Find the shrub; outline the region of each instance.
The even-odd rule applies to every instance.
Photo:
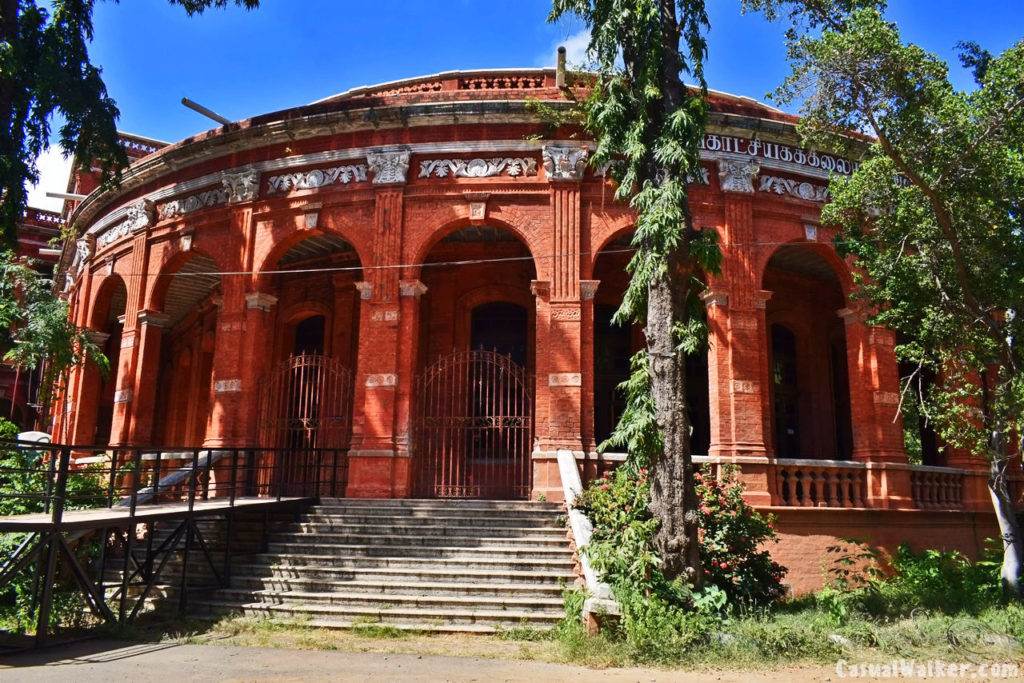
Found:
[[[972,561],[959,552],[928,549],[917,552],[904,543],[889,560],[890,571],[883,572],[878,554],[861,546],[854,552],[839,552],[836,547],[829,550],[839,553],[832,570],[833,582],[815,596],[818,605],[828,612],[836,623],[843,624],[856,614],[885,619],[904,618],[923,610],[952,615],[965,613],[977,614],[990,607],[1000,604],[1002,597],[999,574],[1000,564],[1000,549],[990,540],[981,559]],[[867,563],[866,568],[859,572],[852,571],[851,566]]]
[[[647,508],[650,494],[646,469],[625,464],[606,477],[593,482],[577,499],[575,506],[586,513],[594,525],[593,537],[585,550],[595,569],[612,588],[622,609],[618,635],[628,644],[631,657],[638,661],[664,661],[678,658],[681,652],[709,639],[709,631],[720,626],[723,615],[742,605],[765,605],[784,596],[781,580],[786,570],[771,560],[767,552],[758,549],[762,543],[775,540],[771,519],[761,516],[742,500],[742,488],[733,469],[722,469],[722,478],[716,481],[707,470],[700,476],[699,487],[702,559],[706,568],[706,585],[698,592],[680,580],[666,579],[653,540],[659,524]]]

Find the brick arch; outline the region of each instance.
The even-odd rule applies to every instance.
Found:
[[[854,286],[851,268],[850,264],[840,256],[832,245],[820,242],[812,242],[805,239],[795,239],[779,244],[772,249],[761,252],[756,271],[760,274],[758,281],[763,289],[768,266],[773,256],[786,247],[796,246],[810,251],[823,259],[837,276],[844,301],[848,303]]]
[[[530,232],[533,228],[533,222],[523,216],[505,212],[505,218],[513,218],[517,222],[508,222],[499,218],[488,217],[486,221],[472,221],[466,216],[454,219],[427,233],[416,246],[409,251],[412,256],[408,267],[409,271],[407,277],[414,278],[419,277],[422,265],[432,250],[446,237],[463,228],[475,226],[493,226],[509,231],[522,243],[530,254],[536,279],[541,279],[542,268],[537,257],[537,245],[530,237]]]
[[[274,269],[280,259],[294,246],[306,240],[314,237],[332,235],[341,238],[353,247],[361,269],[365,268],[368,264],[372,264],[372,259],[367,255],[372,254],[372,249],[354,238],[346,231],[335,229],[318,229],[294,230],[276,243],[253,267],[252,279],[257,291],[263,284],[268,284],[266,271]]]
[[[206,258],[212,261],[215,265],[217,272],[231,271],[231,267],[207,251],[192,248],[186,251],[177,246],[171,250],[163,253],[163,260],[147,296],[145,308],[154,311],[163,311],[167,292],[176,275],[187,263],[195,258]],[[219,276],[223,282],[224,276]]]
[[[599,219],[595,217],[592,222],[591,252],[588,265],[591,273],[601,252],[608,247],[611,243],[625,234],[634,231],[636,226],[635,216],[631,213],[624,212],[615,216],[604,215]]]
[[[104,276],[95,289],[95,293],[92,298],[87,326],[91,330],[102,331],[106,326],[114,295],[119,287],[124,291],[125,298],[127,301],[127,286],[122,276],[115,272]]]

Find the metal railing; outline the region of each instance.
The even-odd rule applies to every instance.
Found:
[[[59,580],[81,595],[88,610],[107,624],[126,624],[137,617],[172,557],[182,558],[178,583],[179,613],[185,610],[189,585],[189,555],[198,550],[218,585],[226,586],[230,576],[234,518],[237,511],[258,511],[344,493],[347,480],[347,450],[323,448],[105,448],[18,441],[0,441],[0,534],[21,534],[5,545],[14,549],[0,559],[0,594],[14,590],[18,596],[28,596],[28,614],[34,614],[36,644],[44,642],[50,630],[54,594]],[[209,518],[224,522],[223,558],[216,559],[195,519]],[[86,540],[94,540],[91,553],[80,550]],[[132,587],[139,588],[133,605],[128,597]],[[109,569],[119,571],[117,580],[108,580]]]

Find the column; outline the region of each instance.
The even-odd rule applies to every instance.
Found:
[[[865,310],[845,308],[836,312],[845,322],[854,460],[868,463],[868,507],[897,509],[913,507],[910,472],[903,446],[902,422],[898,415],[900,392],[897,363],[893,349],[895,338],[891,331],[881,327],[868,325],[864,320]]]
[[[535,287],[538,304],[536,321],[537,335],[535,448],[533,456],[533,495],[557,500],[562,494],[560,477],[557,470],[556,451],[566,448],[582,456],[584,449],[582,433],[583,407],[582,345],[583,307],[580,285],[581,219],[580,190],[587,154],[586,147],[549,144],[542,149],[552,211],[551,258],[550,280],[546,286]]]
[[[244,429],[241,435],[246,445],[259,443],[260,421],[263,417],[259,415],[260,385],[270,369],[270,351],[273,347],[273,328],[274,316],[273,311],[278,298],[268,293],[256,291],[245,294],[245,348],[243,352],[245,362],[242,368],[241,378],[243,387],[250,387],[244,393],[240,413],[240,419]]]
[[[347,495],[351,497],[392,497],[408,495],[409,453],[399,453],[396,443],[397,409],[400,346],[413,342],[400,336],[399,269],[371,266],[391,266],[400,264],[404,205],[404,186],[410,155],[408,151],[370,151],[367,156],[374,184],[380,186],[375,195],[373,260],[365,281],[356,284],[360,297],[358,357],[354,393],[353,435],[349,458]]]
[[[743,459],[741,476],[747,489],[745,496],[750,503],[770,505],[775,485],[773,470],[769,467],[767,446],[771,422],[767,335],[765,309],[771,293],[761,290],[757,251],[754,247],[753,181],[760,169],[755,163],[719,160],[719,175],[725,219],[720,231],[721,245],[724,257],[721,276],[712,280],[703,296],[707,309],[709,328],[708,365],[711,439],[708,453],[713,456]]]
[[[411,458],[412,417],[416,372],[419,362],[420,317],[422,305],[422,297],[428,289],[420,280],[402,280],[400,284],[400,320],[399,337],[402,341],[399,347],[398,363],[396,421],[396,462],[394,487],[397,496],[407,496],[411,488],[410,476]]]
[[[129,265],[126,271],[132,275],[125,279],[127,294],[124,314],[121,320],[123,329],[117,364],[117,383],[114,396],[114,408],[111,429],[111,445],[122,445],[130,442],[133,421],[138,412],[134,407],[135,384],[142,378],[136,378],[138,355],[138,317],[146,288],[148,264],[148,230],[153,218],[151,203],[145,201],[129,212],[133,239]]]
[[[243,446],[247,429],[242,420],[243,391],[251,392],[256,388],[243,383],[243,350],[246,345],[246,301],[243,282],[238,278],[225,278],[222,284],[222,300],[218,313],[214,338],[213,361],[211,384],[206,390],[210,392],[209,413],[203,445],[208,448]]]
[[[133,445],[153,445],[153,430],[155,418],[157,393],[160,383],[162,344],[163,333],[168,321],[167,316],[159,312],[144,310],[137,313],[137,360],[133,387],[134,401],[133,418],[128,432],[126,443]]]

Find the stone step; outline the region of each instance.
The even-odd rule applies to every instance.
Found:
[[[573,558],[567,553],[543,558],[531,557],[524,559],[501,557],[438,558],[432,555],[425,557],[389,557],[385,556],[339,557],[294,553],[284,554],[265,554],[234,558],[233,567],[257,565],[293,569],[305,569],[349,571],[363,570],[368,571],[384,570],[407,571],[487,571],[512,575],[518,572],[543,572],[561,575],[572,573],[574,566]]]
[[[473,511],[459,510],[356,510],[341,511],[314,507],[301,514],[300,520],[308,522],[318,522],[343,521],[356,524],[407,524],[422,521],[431,521],[458,526],[528,526],[536,524],[543,526],[565,526],[561,521],[564,516],[564,512],[517,512],[497,514],[473,514]]]
[[[563,533],[559,535],[487,536],[465,535],[447,535],[442,537],[405,535],[389,535],[386,529],[379,529],[377,534],[284,532],[275,532],[269,539],[270,546],[282,543],[302,544],[304,543],[326,548],[348,546],[432,546],[442,541],[446,546],[459,547],[501,546],[510,547],[530,548],[534,547],[567,548],[568,542]]]
[[[515,627],[522,627],[522,623],[496,626],[473,624],[447,624],[436,622],[412,622],[383,624],[363,618],[355,620],[346,620],[334,618],[309,618],[305,616],[299,624],[302,628],[340,630],[354,630],[378,627],[384,627],[391,630],[413,633],[454,634],[470,634],[485,635],[499,633]],[[229,607],[213,608],[207,605],[208,614],[192,614],[195,619],[216,619],[222,614],[246,614],[246,610],[242,608],[233,609]],[[275,615],[269,615],[264,612],[250,610],[248,615],[271,620]],[[552,626],[546,623],[539,625],[527,625],[539,631],[548,631]]]
[[[324,591],[280,590],[272,588],[254,589],[232,587],[216,591],[217,599],[233,602],[250,603],[267,603],[276,605],[333,606],[346,608],[357,607],[375,607],[382,610],[418,608],[454,610],[476,610],[551,611],[558,614],[563,608],[563,600],[559,597],[533,596],[520,596],[504,594],[478,595],[433,595],[414,593],[391,593],[379,595],[355,591]]]
[[[533,537],[566,540],[567,530],[563,527],[552,526],[544,527],[484,527],[450,526],[439,524],[390,524],[372,525],[337,523],[304,523],[295,524],[288,528],[274,532],[273,536],[278,537],[286,534],[305,535],[311,534],[328,538],[341,535],[366,536],[378,536],[385,534],[390,537],[484,537],[498,535],[511,538]]]
[[[546,609],[514,610],[455,609],[416,607],[346,606],[319,604],[276,604],[257,602],[239,602],[210,598],[197,598],[190,603],[196,611],[204,610],[216,613],[234,613],[246,616],[263,616],[281,619],[307,619],[306,625],[327,627],[332,621],[351,626],[394,625],[413,630],[463,630],[451,627],[476,626],[488,627],[492,630],[522,626],[549,628],[557,624],[564,616],[563,610]],[[477,632],[487,632],[484,628]]]
[[[518,501],[450,500],[415,499],[339,499],[323,498],[315,507],[322,510],[342,510],[346,511],[375,510],[387,511],[400,510],[442,510],[450,513],[458,511],[485,514],[495,514],[525,512],[557,514],[564,511],[564,507],[560,504]]]
[[[464,568],[443,563],[428,564],[423,566],[403,567],[377,566],[348,568],[335,566],[273,564],[239,563],[231,566],[232,578],[241,576],[285,580],[290,579],[335,582],[364,582],[379,583],[430,582],[447,583],[471,586],[514,585],[539,586],[558,588],[573,581],[575,576],[570,569],[484,569]]]
[[[525,546],[518,544],[464,546],[444,545],[446,546],[377,544],[345,544],[341,543],[323,544],[295,542],[275,541],[268,544],[268,552],[275,554],[306,554],[333,557],[426,557],[450,559],[467,559],[485,557],[505,557],[521,559],[540,557],[565,557],[569,555],[568,545],[564,542],[550,547],[544,546]]]
[[[364,594],[379,602],[393,595],[439,596],[441,603],[447,598],[478,596],[484,599],[495,596],[504,596],[522,598],[548,598],[554,600],[553,604],[562,605],[562,586],[556,582],[540,583],[510,583],[493,580],[484,582],[470,581],[436,581],[427,576],[387,576],[374,580],[361,580],[355,579],[333,580],[315,577],[304,572],[297,577],[283,577],[276,575],[234,574],[231,579],[231,587],[237,589],[313,593]]]

